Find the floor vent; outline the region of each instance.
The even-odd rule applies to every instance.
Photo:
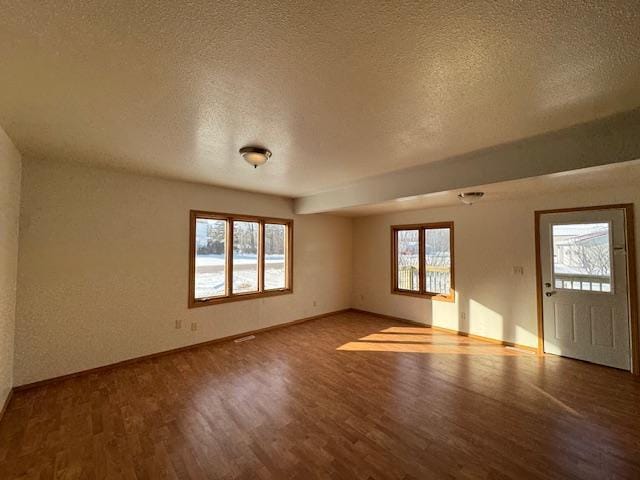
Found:
[[[255,339],[256,338],[255,335],[251,335],[243,337],[234,340],[235,343],[239,343]]]

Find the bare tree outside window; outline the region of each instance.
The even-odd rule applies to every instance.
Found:
[[[398,283],[397,287],[402,290],[419,291],[419,230],[399,230],[397,233],[397,273]]]
[[[199,307],[254,298],[290,294],[293,290],[293,220],[190,210],[189,282],[189,308]]]
[[[453,266],[453,237],[454,227],[453,222],[437,222],[439,223],[399,226],[392,226],[392,252],[393,258],[392,291],[400,294],[417,295],[428,297],[435,300],[450,301],[455,300]]]
[[[426,268],[425,275],[425,288],[427,292],[442,294],[448,294],[451,287],[451,263],[450,240],[450,229],[446,228],[425,229],[425,264]]]
[[[265,224],[265,290],[282,289],[286,287],[285,264],[286,232],[286,226],[282,224]]]
[[[225,255],[226,220],[200,218],[196,221],[195,244],[196,255],[195,262],[195,294],[196,298],[214,297],[224,295],[226,282]]]
[[[554,284],[556,288],[578,290],[611,292],[611,262],[610,239],[610,227],[608,223],[585,224],[553,225],[554,264]]]
[[[233,282],[232,287],[234,293],[238,293],[253,292],[258,290],[258,259],[259,225],[257,222],[233,221]]]

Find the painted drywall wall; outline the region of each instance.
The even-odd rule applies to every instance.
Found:
[[[14,341],[15,309],[16,303],[16,286],[18,255],[18,237],[20,194],[21,174],[21,159],[20,154],[4,131],[0,127],[0,409],[13,387]]]
[[[528,199],[499,202],[481,202],[472,206],[444,207],[357,218],[354,222],[354,256],[353,307],[497,339],[535,347],[537,343],[534,220],[534,210],[620,203],[635,203],[636,212],[640,209],[640,190],[632,186],[617,188],[548,195]],[[438,221],[455,221],[455,254],[456,302],[450,303],[390,294],[390,226],[396,224],[408,224]],[[515,274],[513,267],[523,267],[523,275]],[[636,238],[640,238],[640,226],[636,221]]]
[[[25,159],[23,171],[16,341],[15,384],[20,385],[140,356],[350,307],[352,219],[326,215],[294,216],[290,199],[141,176],[94,168]],[[244,301],[192,309],[187,309],[189,209],[294,218],[294,294]],[[175,329],[176,320],[182,320],[182,329]],[[197,331],[191,331],[191,322],[197,322]]]

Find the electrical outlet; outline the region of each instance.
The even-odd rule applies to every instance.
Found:
[[[316,307],[317,306],[317,302],[315,299],[313,302],[313,307]]]
[[[181,329],[182,327],[182,320],[178,319],[175,322],[175,329]]]
[[[197,322],[192,322],[191,325],[191,331],[197,331]]]
[[[360,300],[363,301],[364,301],[364,294],[360,294]]]
[[[460,315],[461,320],[466,320],[466,312],[462,311],[461,310]]]
[[[513,274],[516,275],[524,275],[524,267],[522,266],[513,266]]]

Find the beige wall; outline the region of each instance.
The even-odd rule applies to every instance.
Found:
[[[502,202],[481,202],[472,206],[460,206],[413,211],[358,218],[354,223],[353,307],[497,339],[533,346],[537,346],[535,271],[534,210],[592,205],[635,202],[636,212],[640,211],[640,189],[631,187],[602,190],[546,195],[525,200],[513,200]],[[390,225],[408,223],[455,221],[455,265],[457,298],[455,304],[390,294]],[[513,266],[523,266],[525,275],[513,274]],[[640,229],[636,221],[636,238],[640,238]]]
[[[18,226],[20,195],[21,157],[4,131],[0,127],[0,409],[4,403],[13,385],[14,345],[14,329],[16,297],[16,285],[18,250]]]
[[[19,385],[152,353],[349,307],[351,299],[351,245],[352,223],[350,219],[326,215],[294,216],[290,199],[70,165],[25,160],[23,170],[17,322],[15,383]],[[195,209],[294,218],[294,294],[218,305],[188,310],[187,305],[189,209]],[[182,320],[182,329],[175,329],[175,320]],[[190,331],[191,322],[197,322],[197,332]]]
[[[632,202],[640,209],[640,190],[626,187],[560,194],[556,193],[527,199],[412,211],[351,219],[325,215],[295,216],[289,199],[71,165],[25,160],[23,168],[14,383],[18,385],[331,311],[354,307],[531,346],[536,346],[536,323],[533,212],[540,209]],[[208,210],[295,218],[295,293],[288,295],[187,310],[188,209]],[[390,294],[390,264],[389,225],[395,224],[454,220],[456,229],[456,303],[447,303]],[[523,266],[525,275],[514,275],[513,266]],[[11,199],[17,203],[17,179]],[[175,329],[175,320],[182,320],[182,329]],[[193,321],[199,326],[195,333],[189,329]],[[2,375],[11,375],[9,366]]]

